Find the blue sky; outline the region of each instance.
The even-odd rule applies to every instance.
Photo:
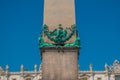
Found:
[[[76,21],[77,29],[78,29],[81,40],[82,47],[80,51],[79,62],[80,66],[82,70],[88,70],[89,68],[89,63],[93,64],[93,69],[96,70],[104,70],[104,64],[107,63],[112,66],[114,60],[116,59],[120,60],[120,4],[119,6],[120,2],[119,0],[76,0]],[[11,71],[19,71],[21,63],[22,64],[24,64],[25,68],[29,70],[33,69],[34,64],[36,64],[40,65],[41,62],[39,52],[40,52],[38,46],[38,40],[37,42],[43,23],[43,0],[0,0],[0,66],[5,67],[6,64],[8,64],[10,68]]]

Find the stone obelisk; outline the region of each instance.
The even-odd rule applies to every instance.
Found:
[[[39,40],[39,44],[41,52],[42,60],[42,80],[77,80],[78,76],[78,59],[79,45],[80,41],[77,37],[75,22],[75,5],[74,0],[44,0],[44,22],[41,37]]]

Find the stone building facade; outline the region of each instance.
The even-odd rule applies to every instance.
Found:
[[[112,66],[107,66],[109,65],[105,64],[105,70],[101,71],[92,70],[92,65],[90,65],[90,70],[88,71],[79,70],[78,73],[78,80],[120,80],[120,65],[119,61],[115,60]],[[18,72],[9,72],[9,67],[7,64],[5,70],[1,67],[0,68],[0,80],[42,80],[42,69],[41,71],[42,66],[39,67],[39,71],[38,68],[37,64],[36,66],[35,64],[34,69],[33,71],[26,71],[25,72],[24,67],[22,64],[20,68],[21,70]]]
[[[105,69],[104,71],[98,71],[92,70],[92,65],[90,65],[90,70],[88,71],[84,71],[80,70],[79,72],[79,76],[78,79],[81,80],[120,80],[120,65],[119,61],[115,60],[112,66],[108,66],[106,63],[104,67],[106,68]]]

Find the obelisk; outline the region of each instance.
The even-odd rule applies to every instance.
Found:
[[[80,40],[77,35],[75,21],[75,5],[74,0],[44,0],[44,22],[42,31],[41,36],[41,37],[39,40],[39,46],[41,51],[42,61],[42,80],[77,80],[78,76],[78,55],[80,44]]]

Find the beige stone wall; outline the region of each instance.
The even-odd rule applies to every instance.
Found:
[[[17,79],[18,80],[22,78],[18,75],[11,75],[10,77],[9,75],[9,80]],[[3,80],[4,80],[4,79],[3,78]]]
[[[43,80],[42,77],[41,73],[39,72],[41,71],[37,71],[37,75],[35,71],[34,73],[34,70],[32,71],[24,72],[24,74],[25,75],[21,76],[21,72],[9,72],[8,75],[10,76],[8,76],[4,73],[6,73],[5,71],[2,75],[0,72],[0,80],[14,80],[12,79],[21,80],[25,80],[29,78],[32,80]],[[115,80],[115,75],[120,75],[120,73],[115,74],[117,73],[108,73],[110,74],[106,75],[105,71],[95,71],[93,75],[91,75],[89,71],[81,71],[83,72],[79,74],[79,76],[78,80],[87,80],[85,79],[90,80],[98,80],[98,78],[101,78],[101,80]],[[64,74],[60,74],[58,77],[62,76]],[[62,80],[62,78],[61,78],[57,80]],[[67,80],[72,80],[70,79],[64,79]],[[48,79],[46,80],[48,80],[52,79],[50,78]],[[65,75],[68,73],[64,73]],[[61,72],[60,69],[59,71]],[[72,75],[71,77],[73,77]]]
[[[78,49],[76,48],[68,48],[60,49],[50,48],[46,49],[46,47],[42,52],[42,76],[43,80],[77,80],[78,76]]]

